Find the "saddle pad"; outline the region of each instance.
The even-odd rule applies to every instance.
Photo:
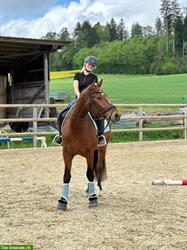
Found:
[[[105,133],[111,130],[110,129],[110,128],[107,120],[105,118],[104,123],[104,131]],[[98,132],[97,124],[96,123],[89,112],[88,113],[88,114],[97,132]]]
[[[110,128],[107,120],[105,118],[104,123],[104,131],[105,133],[111,130],[110,129]],[[96,123],[89,112],[88,113],[88,117],[89,115],[90,119],[92,122],[97,132],[98,132],[97,124]],[[65,115],[65,116],[62,123],[61,128],[63,128],[63,126],[68,114],[72,108],[72,106],[67,112]]]
[[[65,113],[61,126],[61,128],[63,128],[65,120],[66,120],[67,116],[72,108],[74,107],[72,106],[69,110],[65,111]]]

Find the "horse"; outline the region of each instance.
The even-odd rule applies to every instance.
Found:
[[[62,131],[62,135],[63,157],[65,166],[62,186],[61,195],[60,199],[58,200],[57,209],[66,210],[67,208],[69,192],[69,185],[71,177],[71,171],[72,161],[74,156],[78,155],[82,156],[86,158],[87,166],[87,171],[86,173],[88,181],[88,193],[89,207],[94,207],[98,206],[98,199],[95,188],[94,179],[97,179],[97,184],[100,190],[102,190],[101,182],[106,179],[106,167],[105,158],[107,145],[101,147],[97,147],[97,132],[91,120],[90,115],[96,119],[105,118],[109,124],[111,124],[111,120],[116,121],[120,120],[120,115],[117,109],[110,101],[105,93],[101,90],[102,80],[98,83],[94,82],[81,92],[80,96],[77,100],[76,104],[71,108],[66,117],[63,123]],[[111,125],[109,131],[105,133],[105,137],[108,144],[111,134]]]

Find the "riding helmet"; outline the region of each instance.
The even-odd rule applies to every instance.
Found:
[[[94,56],[89,56],[85,58],[84,62],[87,63],[92,64],[90,65],[96,66],[97,64],[97,58]]]

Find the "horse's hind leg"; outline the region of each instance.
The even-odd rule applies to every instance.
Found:
[[[68,199],[69,195],[69,185],[71,178],[71,168],[73,156],[64,149],[63,150],[63,154],[65,166],[63,181],[62,185],[61,196],[60,200],[58,200],[57,209],[66,210],[67,208]]]
[[[94,151],[93,162],[93,170],[95,173],[96,165],[97,167],[98,157],[98,150],[96,150]],[[86,193],[88,194],[88,187],[87,185]]]
[[[96,194],[94,181],[94,177],[93,160],[93,154],[91,153],[87,156],[86,161],[87,159],[87,177],[89,182],[88,183],[88,195],[89,203],[89,207],[94,207],[98,206],[97,196]]]
[[[98,152],[97,161],[95,168],[96,177],[97,181],[97,184],[100,190],[102,190],[102,187],[101,182],[105,180],[107,175],[106,172],[106,164],[105,159],[106,151],[106,147],[101,147],[103,148],[99,148]]]

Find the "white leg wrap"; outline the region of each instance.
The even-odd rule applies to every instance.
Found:
[[[69,183],[63,183],[62,186],[61,197],[62,197],[67,200],[68,200],[69,194]]]
[[[88,196],[95,194],[95,186],[94,182],[88,182]]]

